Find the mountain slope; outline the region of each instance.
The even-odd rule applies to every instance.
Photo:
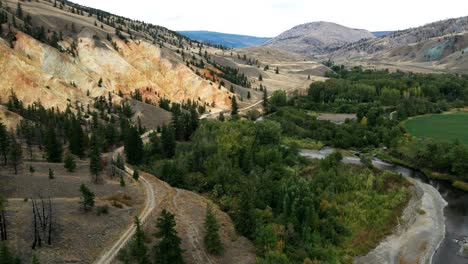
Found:
[[[161,97],[176,102],[182,102],[189,100],[208,107],[224,109],[230,108],[231,92],[202,78],[185,65],[183,56],[178,51],[179,47],[194,48],[192,41],[164,28],[126,19],[98,10],[91,9],[66,2],[66,6],[54,6],[54,2],[21,2],[21,17],[16,16],[13,20],[13,14],[18,14],[17,1],[3,1],[2,13],[6,14],[7,20],[2,22],[2,39],[0,43],[0,91],[4,99],[13,91],[17,94],[18,98],[28,104],[40,99],[46,107],[56,106],[62,109],[70,102],[89,102],[92,98],[110,93],[127,97],[139,90],[143,95],[143,99],[157,103]]]
[[[374,32],[370,32],[376,37],[383,37],[388,35],[394,32],[395,31],[376,31]]]
[[[462,17],[432,23],[418,27],[392,33],[381,38],[362,40],[354,43],[348,44],[332,52],[328,57],[332,57],[336,61],[342,63],[352,61],[362,64],[368,63],[403,64],[413,64],[419,67],[441,71],[451,71],[465,73],[468,68],[468,17]]]
[[[267,46],[293,52],[304,54],[322,53],[331,50],[335,49],[345,44],[355,42],[364,39],[370,39],[375,38],[373,34],[365,30],[348,28],[334,23],[326,22],[314,22],[297,26],[281,34],[265,44]]]
[[[261,45],[272,39],[270,38],[264,38],[244,35],[230,34],[216,32],[206,31],[179,31],[179,33],[192,39],[202,42],[216,45],[220,45],[231,48],[240,48]]]

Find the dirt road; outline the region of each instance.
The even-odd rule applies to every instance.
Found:
[[[114,244],[114,245],[106,250],[98,259],[95,263],[98,264],[105,264],[112,263],[118,254],[121,249],[131,240],[135,232],[135,225],[132,223]],[[153,186],[147,178],[145,178],[149,176],[143,175],[138,179],[140,184],[144,190],[146,195],[145,206],[139,216],[141,223],[145,223],[153,210],[154,210],[156,205],[155,198],[155,192]],[[133,170],[126,166],[125,167],[125,171],[127,176],[131,178],[133,174]],[[122,148],[114,152],[117,153],[122,150]]]
[[[154,225],[148,223],[151,221],[156,220],[162,209],[168,210],[176,215],[177,231],[182,241],[182,246],[184,258],[188,264],[202,263],[211,264],[222,263],[231,264],[240,263],[251,264],[255,263],[255,248],[249,240],[237,234],[230,217],[207,199],[202,196],[192,192],[185,190],[174,188],[167,183],[150,174],[144,172],[140,172],[140,183],[145,192],[146,199],[144,208],[139,216],[142,223],[148,222],[144,227],[146,233],[150,234],[154,233]],[[223,254],[218,256],[212,255],[207,253],[203,245],[204,227],[204,220],[206,212],[206,207],[208,203],[212,204],[215,213],[220,224],[220,236],[224,246],[225,250]],[[97,264],[104,264],[115,263],[115,260],[120,250],[125,247],[132,238],[135,232],[135,227],[131,223],[114,244],[106,249],[94,263]],[[133,170],[126,166],[125,170],[128,177],[133,176]],[[115,159],[118,153],[123,153],[123,147],[115,151],[113,155]],[[147,141],[147,133],[141,137]]]

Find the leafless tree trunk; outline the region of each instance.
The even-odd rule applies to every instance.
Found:
[[[33,211],[33,215],[34,235],[34,239],[32,247],[33,251],[36,247],[37,246],[41,247],[41,240],[40,236],[38,232],[37,223],[37,214],[38,214],[35,201],[33,200],[32,199]]]
[[[0,216],[0,229],[1,241],[6,241],[8,239],[7,235],[6,220],[5,215],[3,210],[2,209]]]
[[[52,205],[51,200],[49,195],[49,214],[48,219],[49,221],[48,228],[49,226],[48,231],[48,244],[50,245],[52,244],[51,240],[52,230]]]
[[[34,249],[42,246],[42,239],[47,237],[47,244],[50,245],[52,244],[52,233],[53,229],[52,224],[53,219],[52,214],[53,211],[51,199],[49,196],[47,206],[42,197],[40,197],[41,201],[41,209],[38,205],[38,201],[32,199],[33,213],[34,238],[34,240],[32,247]]]

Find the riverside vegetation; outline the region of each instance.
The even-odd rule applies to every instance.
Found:
[[[467,78],[450,75],[431,75],[381,71],[365,71],[359,68],[348,70],[340,68],[329,81],[312,83],[307,96],[287,97],[285,92],[274,92],[264,105],[267,115],[266,120],[259,122],[240,120],[236,117],[227,122],[213,121],[203,121],[188,140],[172,143],[169,153],[164,138],[174,138],[173,132],[165,131],[160,135],[153,133],[145,149],[146,153],[143,167],[172,185],[206,194],[232,217],[238,231],[255,242],[259,263],[310,263],[314,261],[326,263],[351,262],[354,256],[365,254],[394,229],[396,220],[410,197],[406,181],[398,175],[378,172],[364,167],[340,164],[341,154],[334,154],[320,162],[311,162],[298,155],[297,141],[320,142],[340,148],[368,151],[387,146],[391,155],[396,155],[404,145],[402,140],[416,141],[405,136],[405,128],[399,124],[409,116],[440,112],[466,104],[460,98],[467,94]],[[309,111],[357,112],[357,121],[349,120],[342,125],[317,120]],[[448,155],[451,166],[447,169],[462,179],[467,173],[456,161],[456,155]],[[466,149],[458,144],[457,152],[464,158]],[[439,156],[429,156],[425,162],[431,163]],[[458,89],[445,89],[454,86]]]

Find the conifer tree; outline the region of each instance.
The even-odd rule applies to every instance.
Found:
[[[238,114],[238,106],[236,98],[236,96],[233,96],[231,100],[232,107],[231,116],[237,116]]]
[[[93,135],[91,140],[90,165],[90,171],[94,178],[94,183],[98,183],[99,179],[99,175],[102,170],[103,170],[101,162],[100,151],[96,136],[94,135]]]
[[[133,165],[138,165],[142,163],[143,159],[143,143],[137,128],[133,127],[130,127],[127,135],[124,141],[126,158],[128,163],[132,164]]]
[[[138,181],[140,176],[139,175],[139,171],[135,169],[133,173],[133,179],[137,181]]]
[[[48,174],[49,178],[50,179],[55,179],[55,175],[54,170],[53,171],[50,167],[49,170]]]
[[[22,8],[21,3],[18,2],[17,5],[16,16],[20,18],[21,20],[23,16],[23,12]]]
[[[157,230],[154,236],[159,239],[160,239],[159,243],[155,246],[155,254],[156,258],[154,264],[183,264],[184,262],[182,255],[182,250],[180,247],[181,243],[181,239],[179,238],[175,229],[176,223],[174,214],[169,212],[164,209],[158,219],[156,224]]]
[[[14,168],[15,176],[18,172],[18,167],[21,163],[22,161],[22,148],[20,143],[16,140],[14,136],[11,136],[10,144],[9,149],[9,161],[11,165]]]
[[[169,126],[163,126],[161,134],[161,137],[163,152],[166,158],[171,158],[175,155],[176,143],[175,133],[173,128]]]
[[[76,164],[73,157],[70,153],[67,153],[64,160],[64,168],[69,172],[74,172],[76,168]]]
[[[0,122],[0,153],[3,157],[3,164],[6,165],[8,165],[7,164],[9,149],[10,144],[9,143],[9,136],[6,127],[3,123]]]
[[[269,105],[268,94],[266,87],[263,90],[263,101],[262,105],[265,113],[268,113],[269,109],[268,110]]]
[[[50,128],[46,130],[44,144],[45,142],[46,157],[48,162],[53,162],[57,163],[62,161],[62,147],[61,143],[57,138],[55,130],[55,128]]]
[[[224,122],[225,120],[224,114],[221,112],[218,118],[219,121]]]
[[[212,207],[208,204],[207,208],[204,226],[205,231],[204,240],[204,244],[207,251],[212,254],[220,254],[223,250],[223,245],[219,235],[219,224],[214,213],[213,212]]]
[[[70,138],[69,147],[71,153],[78,156],[78,157],[82,158],[85,156],[85,152],[87,139],[85,134],[84,133],[79,120],[73,117],[71,124]]]
[[[145,243],[145,234],[142,229],[141,226],[140,220],[136,216],[135,218],[135,224],[136,230],[130,245],[130,253],[134,259],[135,259],[138,264],[150,264],[150,261],[148,257],[148,249]]]
[[[32,262],[32,264],[40,264],[39,260],[36,255],[33,255]]]
[[[95,195],[86,185],[82,184],[81,184],[80,188],[81,198],[82,201],[81,202],[86,213],[90,208],[94,207],[95,203],[94,198],[95,200]]]

